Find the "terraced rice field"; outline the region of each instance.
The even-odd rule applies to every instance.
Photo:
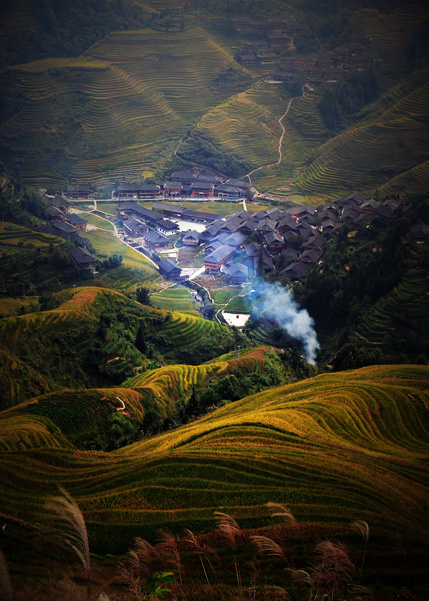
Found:
[[[384,62],[397,74],[401,72],[406,76],[409,71],[409,65],[405,51],[413,37],[413,28],[423,21],[424,17],[428,14],[423,6],[409,4],[396,8],[389,14],[384,14],[380,13],[375,9],[362,9],[357,12],[357,16],[361,19],[366,33],[371,39],[371,51],[378,57],[382,57]]]
[[[14,314],[20,311],[22,308],[27,309],[31,305],[31,301],[29,299],[11,298],[0,298],[0,316],[8,316],[14,313]]]
[[[377,118],[349,128],[322,146],[315,161],[294,181],[294,190],[304,194],[317,196],[321,198],[337,195],[346,189],[363,189],[370,190],[381,186],[395,173],[401,173],[408,164],[408,169],[414,167],[417,173],[425,167],[415,167],[421,161],[422,153],[429,143],[429,85],[424,83],[395,102]],[[408,177],[415,174],[411,171],[407,171]]]
[[[62,60],[60,65],[49,66],[49,62],[21,66],[13,71],[17,85],[26,99],[22,110],[1,127],[1,133],[8,142],[7,159],[12,162],[22,153],[23,172],[32,185],[58,185],[72,179],[76,182],[88,182],[101,187],[125,176],[134,177],[145,171],[157,172],[172,155],[181,136],[195,119],[216,104],[216,96],[210,86],[213,79],[233,62],[232,56],[214,41],[199,27],[191,27],[185,31],[175,33],[144,30],[113,33],[78,59]],[[68,139],[66,144],[58,143],[59,130]]]
[[[365,519],[372,528],[381,528],[420,541],[426,537],[428,425],[428,367],[398,366],[379,366],[353,371],[326,375],[264,392],[231,404],[181,428],[140,442],[110,454],[48,449],[37,452],[1,452],[0,494],[3,513],[33,520],[40,512],[45,494],[54,490],[57,482],[62,481],[82,507],[89,530],[92,549],[103,553],[124,551],[135,535],[150,537],[160,528],[178,531],[184,526],[197,531],[211,527],[213,511],[221,509],[237,518],[242,527],[259,526],[267,518],[264,504],[269,501],[284,503],[301,522],[344,524],[357,519]]]
[[[159,273],[143,254],[124,244],[110,232],[98,230],[93,230],[85,233],[85,237],[89,239],[97,254],[101,255],[110,256],[114,254],[121,255],[123,258],[122,266],[136,275],[133,279],[138,278],[140,284],[150,288],[156,287],[160,279]],[[130,280],[126,275],[126,282],[118,281],[118,290],[128,289],[132,289],[133,285]],[[112,277],[111,272],[105,275]]]
[[[198,309],[199,305],[187,287],[173,287],[159,292],[153,293],[151,296],[151,302],[153,306],[159,309],[167,311],[173,310],[198,316],[201,316]]]
[[[364,343],[376,347],[391,336],[401,338],[409,336],[410,330],[419,331],[423,337],[429,335],[429,289],[425,270],[416,271],[406,276],[399,286],[397,286],[389,296],[378,303],[374,310],[365,315],[356,332],[356,340],[360,343]]]
[[[49,247],[50,244],[54,243],[60,245],[64,245],[65,241],[60,238],[46,234],[35,232],[25,227],[5,222],[1,222],[0,225],[0,245],[8,246],[12,247],[20,245],[24,246],[43,247]]]
[[[188,348],[197,345],[201,342],[203,336],[221,335],[223,327],[214,322],[189,314],[179,313],[174,311],[169,314],[170,316],[169,320],[164,323],[161,331],[162,335],[166,337],[170,344],[177,348]]]
[[[194,389],[200,391],[211,381],[235,372],[240,372],[241,375],[255,372],[263,374],[270,347],[260,347],[256,349],[244,349],[238,361],[235,351],[198,366],[184,365],[175,365],[163,367],[140,374],[126,381],[124,387],[135,389],[139,391],[146,389],[152,391],[159,402],[164,406],[170,405],[179,400],[189,399]]]

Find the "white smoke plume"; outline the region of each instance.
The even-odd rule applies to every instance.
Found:
[[[264,317],[274,321],[277,325],[288,333],[291,337],[301,341],[305,350],[306,359],[308,363],[315,364],[316,353],[319,346],[314,328],[314,322],[308,313],[306,309],[300,309],[293,297],[292,292],[282,286],[278,283],[270,284],[260,281],[257,285],[255,289],[259,297],[254,307],[259,317]]]

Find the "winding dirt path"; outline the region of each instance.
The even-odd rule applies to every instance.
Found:
[[[286,130],[283,124],[283,120],[289,112],[293,102],[295,100],[302,97],[305,97],[305,89],[308,88],[309,90],[313,90],[308,84],[304,84],[302,88],[302,95],[298,96],[295,96],[290,99],[285,111],[278,121],[282,131],[281,135],[279,139],[278,150],[279,158],[277,162],[261,166],[254,169],[243,177],[247,177],[252,185],[251,175],[259,170],[279,165],[283,161],[282,146]]]

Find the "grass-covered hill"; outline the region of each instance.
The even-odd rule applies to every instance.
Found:
[[[61,389],[120,383],[140,368],[154,362],[174,361],[193,355],[195,363],[199,352],[207,359],[216,356],[234,346],[234,334],[228,329],[212,322],[190,315],[166,312],[143,306],[119,293],[98,287],[79,287],[74,290],[66,290],[53,296],[51,302],[54,306],[42,312],[30,306],[30,313],[6,317],[0,320],[0,333],[2,409],[37,395]]]
[[[69,182],[90,182],[99,189],[144,174],[161,179],[175,166],[204,165],[231,176],[242,176],[257,168],[251,179],[259,190],[319,199],[335,196],[350,189],[399,193],[424,188],[428,141],[427,54],[423,33],[428,14],[422,4],[350,2],[349,6],[332,5],[327,12],[318,2],[274,2],[250,1],[245,8],[237,2],[141,2],[132,4],[124,1],[121,6],[107,2],[89,14],[78,41],[75,33],[82,10],[80,2],[75,17],[61,24],[54,6],[50,19],[58,28],[47,32],[62,41],[56,48],[39,44],[37,53],[21,44],[21,55],[15,47],[20,33],[31,34],[37,42],[41,33],[27,5],[16,18],[16,2],[10,2],[0,29],[0,38],[9,60],[2,74],[4,92],[0,118],[0,149],[8,168],[18,170],[27,182],[59,190]],[[302,98],[302,75],[290,84],[273,85],[267,76],[281,64],[287,69],[296,58],[320,55],[342,45],[363,32],[370,38],[368,70],[347,81],[308,88]],[[279,59],[275,63],[242,65],[235,57],[247,52],[253,42],[267,41],[275,18],[287,20],[286,31],[295,38],[292,50],[276,50]],[[236,28],[231,19],[244,15],[263,24],[259,34]],[[96,42],[86,34],[91,21],[98,36]],[[118,23],[107,36],[103,30],[110,22]],[[280,119],[285,129],[280,155],[278,151],[282,130]],[[68,38],[76,41],[75,48],[65,48]],[[102,27],[95,26],[106,10]],[[115,19],[119,9],[127,18]]]
[[[416,550],[427,544],[427,475],[428,431],[427,392],[429,372],[427,367],[399,366],[380,366],[334,374],[324,374],[311,379],[265,391],[232,403],[178,429],[141,441],[112,453],[76,451],[48,419],[19,413],[19,422],[9,410],[0,416],[2,438],[12,422],[18,439],[21,434],[27,441],[25,447],[3,445],[1,453],[0,490],[3,520],[21,519],[31,524],[41,518],[44,496],[53,491],[58,483],[64,484],[83,509],[93,550],[105,554],[125,551],[135,536],[153,537],[158,527],[179,533],[184,526],[199,531],[212,527],[212,511],[219,510],[234,515],[243,528],[270,524],[265,505],[268,501],[286,504],[300,522],[343,525],[357,519],[368,521],[372,529],[385,531],[385,551],[392,552],[397,537],[413,542]]]
[[[214,408],[216,404],[230,402],[244,395],[253,389],[258,390],[295,377],[292,372],[287,373],[278,355],[268,346],[244,351],[239,359],[234,351],[199,366],[183,365],[171,365],[143,372],[129,379],[120,387],[72,390],[64,389],[42,395],[24,402],[2,413],[3,425],[1,447],[7,451],[17,451],[21,449],[76,447],[84,450],[115,450],[141,438],[178,425]]]

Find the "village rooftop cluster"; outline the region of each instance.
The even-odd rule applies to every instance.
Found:
[[[358,33],[350,35],[347,41],[333,50],[329,50],[317,57],[299,55],[291,58],[286,51],[296,50],[296,45],[301,40],[305,40],[308,35],[306,28],[295,24],[290,24],[284,19],[272,19],[265,23],[245,16],[240,16],[232,19],[232,26],[236,32],[254,36],[253,40],[245,45],[235,58],[243,67],[272,64],[277,66],[277,70],[273,71],[266,79],[267,83],[286,83],[291,81],[295,78],[301,78],[311,85],[318,85],[327,82],[334,82],[346,77],[351,73],[367,69],[369,65],[368,50],[371,41],[366,35]]]
[[[140,240],[136,248],[158,260],[161,274],[168,279],[183,280],[183,273],[179,264],[170,259],[158,259],[169,249],[171,236],[178,235],[183,247],[193,247],[204,251],[204,271],[209,274],[220,274],[228,278],[230,284],[235,285],[246,283],[258,275],[265,275],[275,271],[275,257],[281,253],[287,265],[276,275],[291,282],[297,281],[322,260],[324,242],[344,226],[351,230],[376,218],[386,222],[392,218],[402,202],[393,198],[381,203],[360,193],[356,193],[338,199],[322,207],[292,206],[285,209],[274,207],[263,211],[253,212],[242,210],[224,218],[213,213],[192,210],[179,204],[175,205],[156,201],[151,210],[141,206],[135,201],[118,204],[117,215],[122,222],[124,234],[128,240]]]
[[[179,262],[165,256],[171,249],[173,239],[175,247],[194,248],[199,253],[204,252],[203,269],[206,273],[226,277],[231,285],[239,285],[250,281],[257,276],[275,272],[279,278],[291,282],[297,282],[322,260],[324,242],[344,226],[351,230],[376,218],[387,223],[404,201],[390,199],[381,203],[360,193],[354,193],[318,207],[293,205],[286,208],[273,207],[266,210],[253,212],[247,211],[245,201],[242,210],[224,218],[214,213],[195,210],[182,206],[181,201],[187,197],[196,200],[220,198],[213,194],[217,188],[222,200],[238,202],[248,194],[250,185],[241,180],[223,180],[217,176],[187,171],[176,171],[165,185],[130,183],[119,184],[117,191],[117,220],[121,237],[139,251],[151,257],[165,278],[178,282],[188,277],[189,269],[183,270]],[[61,195],[48,200],[49,225],[36,225],[35,230],[59,236],[76,244],[70,253],[79,269],[95,271],[95,259],[87,249],[88,240],[82,237],[87,228],[87,221],[69,210],[72,203]],[[92,195],[90,185],[74,185],[67,188],[68,199],[88,198]],[[152,210],[140,205],[137,200],[151,198]],[[282,269],[276,272],[276,258],[280,254],[282,258]],[[421,232],[417,223],[414,235],[427,237],[427,232]],[[173,204],[163,202],[167,197]]]

